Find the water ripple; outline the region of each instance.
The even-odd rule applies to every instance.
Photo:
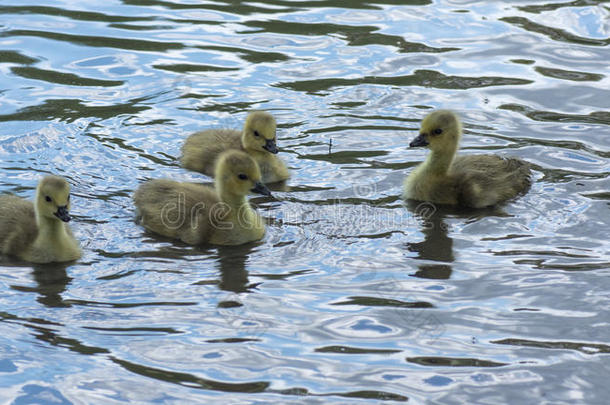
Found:
[[[607,395],[608,311],[610,173],[608,96],[609,12],[603,1],[515,2],[356,0],[237,2],[232,1],[128,0],[97,3],[95,9],[55,0],[2,3],[0,29],[0,190],[32,199],[39,176],[50,173],[64,175],[73,186],[72,227],[85,253],[78,263],[36,266],[0,257],[0,396],[13,402],[104,403],[251,403],[299,402],[332,404],[382,402],[489,403],[605,403]],[[190,133],[207,128],[240,128],[251,109],[269,110],[277,117],[280,154],[293,172],[287,184],[274,187],[274,199],[250,197],[268,225],[264,240],[237,247],[193,247],[148,233],[136,224],[131,196],[142,180],[163,177],[211,185],[211,178],[181,169],[178,159],[183,141]],[[527,194],[500,207],[474,211],[401,201],[404,176],[427,155],[425,150],[407,148],[425,114],[435,108],[454,108],[464,119],[463,153],[493,153],[524,158],[533,165],[533,185]]]

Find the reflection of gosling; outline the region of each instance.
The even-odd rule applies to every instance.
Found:
[[[431,150],[426,160],[415,168],[405,180],[403,197],[409,199],[478,208],[494,205],[517,196],[526,191],[530,185],[530,171],[529,164],[517,158],[505,158],[495,155],[479,155],[455,156],[462,131],[459,119],[454,112],[446,110],[439,110],[431,113],[423,120],[419,135],[410,143],[410,147],[426,146]]]
[[[35,205],[31,202],[15,196],[8,195],[0,196],[0,249],[3,254],[15,256],[23,260],[36,263],[63,262],[75,260],[81,257],[82,252],[67,223],[71,219],[69,215],[70,186],[62,177],[48,176],[40,180],[36,191]]]
[[[268,113],[256,110],[248,115],[242,132],[228,129],[214,129],[197,132],[188,137],[182,149],[181,164],[187,169],[203,173],[210,176],[214,175],[215,162],[221,152],[230,149],[237,149],[245,151],[258,163],[262,176],[262,180],[265,184],[287,180],[290,176],[287,167],[276,155],[278,151],[276,143],[276,122],[273,116]]]
[[[189,183],[182,183],[164,179],[148,181],[140,186],[133,197],[139,212],[142,225],[148,229],[164,236],[179,239],[186,243],[195,245],[207,242],[220,245],[236,245],[261,239],[265,231],[263,220],[252,208],[245,197],[251,191],[270,196],[269,190],[260,182],[261,178],[260,170],[254,160],[245,153],[237,150],[223,152],[219,157],[216,169],[215,190],[206,186]]]

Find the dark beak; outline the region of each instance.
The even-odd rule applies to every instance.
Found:
[[[411,147],[417,147],[428,146],[429,144],[427,140],[426,139],[426,134],[422,133],[421,133],[408,145]]]
[[[60,206],[57,211],[53,214],[62,221],[65,222],[69,222],[71,219],[68,212],[67,206]]]
[[[271,197],[272,195],[268,188],[262,183],[260,182],[256,182],[254,188],[250,190],[255,193],[261,194],[266,196],[270,196]]]
[[[276,154],[280,151],[278,150],[275,139],[267,139],[265,145],[262,147],[266,150],[271,153]]]

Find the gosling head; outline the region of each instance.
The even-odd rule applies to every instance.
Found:
[[[59,220],[64,222],[68,222],[72,219],[69,214],[70,202],[70,186],[66,180],[60,177],[54,176],[46,176],[40,180],[37,189],[36,199],[37,211],[39,217],[48,219]]]
[[[219,158],[216,168],[215,176],[217,180],[217,184],[220,188],[222,193],[227,193],[236,196],[244,196],[251,192],[262,194],[268,196],[272,196],[269,190],[261,181],[261,174],[258,166],[254,159],[242,151],[234,150],[230,150],[222,154]]]
[[[278,150],[276,142],[276,122],[274,117],[268,113],[260,111],[256,111],[249,114],[245,123],[242,134],[242,143],[245,149],[263,152],[269,152],[274,154],[278,153]]]
[[[447,152],[454,153],[460,140],[462,130],[460,121],[457,115],[453,111],[447,110],[437,110],[427,115],[422,122],[419,135],[410,143],[409,147],[416,147],[425,146],[436,152]]]

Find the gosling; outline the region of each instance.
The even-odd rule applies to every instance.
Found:
[[[244,152],[232,149],[221,154],[217,163],[215,181],[215,189],[206,186],[190,183],[182,183],[165,179],[151,180],[140,186],[135,193],[134,200],[142,225],[149,230],[161,235],[180,240],[188,244],[197,245],[208,243],[219,245],[237,245],[262,239],[266,230],[262,219],[252,208],[245,197],[250,191],[271,197],[270,191],[261,181],[261,174],[258,166],[254,160]]]
[[[40,180],[36,190],[35,204],[16,196],[8,195],[0,196],[0,252],[5,255],[14,256],[22,260],[35,263],[68,262],[80,258],[82,254],[79,244],[75,239],[67,223],[72,219],[69,214],[70,202],[70,186],[65,179],[55,176],[46,176]]]
[[[531,185],[531,172],[528,162],[515,158],[505,158],[495,155],[477,155],[455,156],[462,133],[461,121],[453,111],[439,110],[431,113],[423,119],[419,135],[410,143],[410,147],[428,147],[431,151],[425,161],[417,166],[405,180],[403,198],[435,203],[475,208],[481,208],[496,205],[526,192]]]
[[[289,170],[280,158],[276,156],[278,152],[276,141],[276,120],[271,114],[259,111],[249,113],[242,131],[227,129],[213,129],[197,132],[188,137],[182,148],[181,164],[184,168],[202,173],[213,177],[216,161],[221,152],[231,149],[242,150],[249,154],[259,166],[262,176],[262,182],[268,184],[287,180],[290,176]]]

